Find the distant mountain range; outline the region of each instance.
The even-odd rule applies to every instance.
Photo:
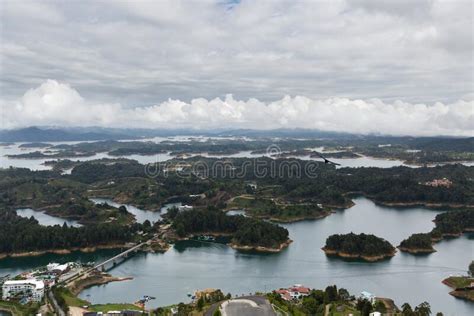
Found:
[[[264,130],[241,129],[233,130],[203,130],[177,129],[173,130],[163,129],[138,129],[89,127],[72,127],[68,128],[50,127],[28,127],[24,128],[11,130],[0,130],[0,142],[38,142],[71,141],[119,140],[130,140],[144,138],[178,136],[183,135],[196,136],[200,135],[207,136],[248,137],[259,137],[270,138],[274,137],[283,138],[287,137],[294,138],[301,138],[342,139],[349,140],[364,139],[375,144],[395,142],[393,143],[402,143],[411,142],[416,143],[418,147],[434,149],[434,148],[441,149],[445,147],[452,147],[454,139],[459,143],[459,147],[465,148],[474,145],[474,138],[458,137],[421,137],[399,136],[367,135],[363,135],[304,129],[286,129]]]
[[[112,131],[92,131],[71,129],[69,130],[65,129],[47,128],[30,127],[26,128],[11,130],[0,130],[0,142],[33,142],[56,141],[77,141],[100,140],[114,140],[135,138],[137,137]]]

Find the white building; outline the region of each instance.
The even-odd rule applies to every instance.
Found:
[[[47,270],[54,273],[61,274],[67,271],[69,267],[69,263],[62,264],[62,265],[58,263],[49,263],[47,266]]]
[[[362,291],[360,295],[360,298],[363,299],[367,299],[371,304],[375,304],[376,300],[376,299],[375,295],[372,294],[366,291]]]
[[[27,280],[10,280],[3,283],[2,290],[2,299],[7,300],[18,295],[19,299],[20,298],[26,299],[27,302],[40,302],[44,295],[44,282],[39,280],[33,279],[29,279]]]

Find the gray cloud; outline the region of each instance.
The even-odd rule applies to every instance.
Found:
[[[39,86],[48,79],[69,83],[87,100],[110,104],[120,102],[122,108],[134,108],[163,102],[169,98],[188,101],[201,97],[211,100],[232,93],[236,99],[256,98],[266,102],[280,99],[285,95],[301,95],[313,100],[334,98],[365,99],[377,98],[390,103],[399,100],[411,103],[432,104],[439,101],[450,105],[463,98],[472,98],[474,79],[472,2],[431,0],[409,1],[243,1],[236,3],[213,1],[52,1],[46,2],[1,0],[1,96],[3,104],[13,105],[27,90]]]

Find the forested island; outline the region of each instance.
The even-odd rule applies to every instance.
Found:
[[[330,209],[323,209],[320,204],[319,206],[315,203],[290,204],[278,203],[272,199],[255,198],[251,195],[243,195],[233,199],[228,205],[231,209],[242,209],[246,211],[246,214],[254,217],[268,219],[277,222],[293,222],[302,220],[319,219],[327,216],[331,214]]]
[[[0,169],[0,207],[4,210],[15,210],[19,208],[29,208],[62,218],[76,220],[85,225],[114,224],[126,227],[133,224],[134,219],[131,214],[109,206],[94,204],[89,198],[107,198],[123,204],[130,204],[146,210],[159,211],[162,206],[171,202],[179,202],[192,206],[195,211],[206,211],[210,205],[222,213],[233,208],[246,209],[246,215],[254,219],[255,231],[233,230],[234,246],[278,248],[288,236],[272,238],[260,245],[253,234],[266,232],[267,226],[262,220],[286,222],[321,218],[330,215],[334,208],[346,208],[352,205],[352,196],[356,194],[365,196],[379,203],[403,205],[422,204],[433,206],[451,205],[465,210],[443,214],[436,218],[436,227],[430,235],[435,239],[473,229],[471,207],[474,203],[474,168],[461,165],[449,165],[430,168],[417,168],[397,167],[384,169],[378,168],[336,168],[331,165],[319,164],[312,175],[305,172],[298,174],[291,173],[295,166],[306,171],[316,162],[291,158],[286,159],[256,158],[227,158],[223,161],[215,158],[194,157],[187,159],[174,159],[167,161],[166,165],[144,165],[132,160],[120,158],[85,161],[58,161],[60,167],[45,171],[34,171],[18,168]],[[123,146],[120,142],[106,141],[97,143],[77,144],[84,152],[92,152],[103,146],[115,147]],[[269,170],[261,174],[255,172],[258,163],[280,171],[277,176]],[[185,146],[181,144],[163,143],[164,148]],[[450,186],[432,185],[437,178]],[[67,167],[73,169],[69,174],[62,174],[60,170]],[[233,146],[258,146],[254,143],[248,145],[244,142]],[[211,148],[214,144],[206,143],[198,146]],[[69,148],[69,144],[56,146]],[[139,147],[143,144],[133,144]]]
[[[122,225],[113,223],[105,224],[90,225],[79,227],[70,227],[66,225],[46,226],[41,226],[35,218],[24,218],[19,216],[13,211],[3,210],[0,214],[0,257],[11,255],[15,256],[40,254],[46,252],[66,253],[75,250],[81,250],[88,251],[95,248],[123,247],[128,242],[136,241],[135,234],[139,231],[150,231],[151,227],[144,224]]]
[[[452,290],[449,294],[457,298],[468,300],[474,303],[474,285],[473,287],[474,279],[474,260],[469,265],[468,271],[468,275],[460,276],[451,276],[443,280],[442,283],[450,287]]]
[[[466,209],[464,210],[451,210],[437,215],[433,221],[435,223],[435,227],[428,233],[417,233],[413,234],[409,237],[401,242],[398,248],[402,251],[414,254],[423,253],[431,253],[436,251],[433,246],[433,244],[440,241],[444,238],[460,237],[463,233],[474,231],[474,209]]]
[[[332,235],[327,238],[325,246],[321,249],[328,255],[333,255],[344,258],[361,259],[372,262],[377,261],[394,256],[397,250],[387,241],[374,235],[368,234],[358,234],[350,233],[348,234],[338,234]]]
[[[254,135],[251,141],[236,137],[232,139],[215,139],[209,138],[203,141],[196,141],[191,137],[184,141],[164,141],[157,143],[150,141],[125,141],[105,140],[94,142],[86,142],[74,144],[50,146],[52,150],[64,151],[64,153],[57,153],[58,157],[71,157],[71,155],[82,155],[91,156],[100,152],[114,156],[135,154],[142,155],[150,155],[167,152],[175,156],[181,156],[206,154],[211,155],[230,155],[245,151],[255,154],[265,154],[267,148],[271,145],[277,145],[281,152],[275,154],[274,157],[309,156],[317,159],[321,153],[330,158],[356,158],[362,156],[366,156],[384,159],[397,159],[409,164],[424,165],[443,163],[474,161],[474,154],[472,150],[474,143],[474,138],[461,138],[451,139],[432,137],[415,138],[411,137],[390,137],[350,135],[333,135],[329,138],[303,139],[286,136],[276,139],[272,135],[279,134],[270,132],[268,136]],[[42,158],[44,154],[37,152],[36,153],[12,155],[11,158]],[[115,134],[104,137],[104,135],[97,135],[93,139],[121,139]],[[137,139],[136,134],[122,139]],[[35,138],[35,140],[47,140],[48,138]],[[59,140],[54,136],[51,140]],[[83,140],[84,135],[78,138]],[[9,140],[14,138],[4,138]]]
[[[474,209],[467,209],[465,210],[456,210],[450,211],[443,213],[437,215],[434,220],[435,226],[431,233],[432,238],[439,239],[445,237],[459,237],[462,233],[466,232],[470,232],[474,231]]]
[[[210,206],[208,209],[194,210],[178,212],[174,210],[168,212],[168,218],[172,219],[173,223],[172,225],[179,237],[188,237],[197,234],[222,235],[229,235],[231,238],[231,246],[236,249],[249,250],[255,250],[273,252],[279,251],[288,246],[291,241],[289,238],[288,231],[283,227],[267,222],[246,217],[240,215],[234,216],[228,216],[221,211]]]
[[[402,251],[411,253],[415,254],[422,253],[431,253],[437,251],[433,247],[433,241],[430,233],[418,233],[417,234],[413,234],[408,238],[402,241],[398,247]]]

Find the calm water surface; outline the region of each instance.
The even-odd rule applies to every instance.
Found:
[[[44,162],[52,159],[45,158],[39,159],[24,159],[8,158],[7,155],[50,150],[49,148],[20,148],[21,143],[14,143],[16,144],[5,146],[0,146],[0,168],[17,167],[28,168],[32,170],[47,170],[52,168],[49,166],[45,166]],[[344,159],[331,158],[330,160],[341,164],[341,167],[371,167],[388,168],[396,166],[401,166],[416,167],[412,165],[405,165],[403,161],[397,160],[378,159],[370,157],[362,157],[358,158],[342,158]],[[163,162],[175,158],[168,153],[163,153],[151,155],[138,155],[116,156],[111,156],[106,153],[98,153],[89,157],[64,158],[76,161],[86,161],[105,158],[124,158],[137,160],[139,163],[143,164]],[[252,154],[251,151],[243,151],[238,153],[229,155],[208,155],[206,152],[199,155],[212,158],[256,158],[264,156],[269,157],[269,154]],[[164,141],[171,141],[175,142],[186,141],[205,141],[211,138],[201,137],[197,137],[179,136],[181,137],[165,138],[158,137],[151,139],[144,139],[141,141],[153,141],[158,143]],[[53,145],[68,144],[76,144],[81,142],[48,142]],[[308,156],[299,156],[298,159],[322,161],[318,158],[312,158]],[[317,150],[322,151],[323,147],[318,147]],[[222,138],[214,138],[217,139],[224,139]]]
[[[320,249],[328,236],[335,233],[362,232],[375,234],[388,240],[395,245],[414,232],[427,232],[433,228],[432,219],[440,212],[421,208],[397,208],[381,207],[364,198],[355,198],[356,205],[349,209],[337,212],[322,220],[298,222],[286,225],[294,242],[285,250],[277,254],[262,254],[238,252],[224,245],[191,241],[178,243],[165,254],[154,254],[142,253],[115,267],[110,273],[120,276],[132,276],[134,280],[93,287],[82,292],[80,296],[95,303],[116,302],[133,302],[145,295],[156,296],[156,300],[149,302],[149,308],[189,300],[186,294],[197,289],[212,287],[236,294],[269,290],[298,283],[317,288],[323,288],[332,283],[347,288],[353,295],[365,290],[380,296],[393,298],[399,306],[404,302],[416,305],[425,300],[431,304],[433,312],[441,311],[448,315],[472,315],[474,305],[454,298],[447,293],[451,290],[440,282],[451,274],[463,274],[474,257],[474,234],[466,234],[460,238],[443,241],[435,245],[437,252],[429,255],[417,256],[401,253],[390,259],[375,263],[369,263],[328,258]],[[99,261],[115,253],[109,250],[88,254],[74,253],[66,256],[50,255],[31,258],[3,259],[0,263],[0,275],[8,273],[14,274],[51,261]]]
[[[132,205],[127,204],[123,204],[117,203],[110,199],[104,198],[91,198],[90,200],[97,204],[107,203],[109,205],[117,208],[121,206],[125,206],[128,212],[134,215],[138,223],[143,223],[146,219],[153,223],[162,219],[161,215],[166,214],[167,210],[172,207],[178,207],[182,205],[181,203],[172,203],[166,204],[161,208],[160,212],[149,211],[138,208]]]
[[[79,227],[83,225],[80,224],[74,220],[63,219],[61,218],[49,215],[41,211],[36,211],[32,209],[28,208],[24,209],[17,209],[16,212],[19,216],[29,218],[32,216],[38,221],[40,225],[49,226],[59,225],[63,225],[65,223],[69,226]]]

